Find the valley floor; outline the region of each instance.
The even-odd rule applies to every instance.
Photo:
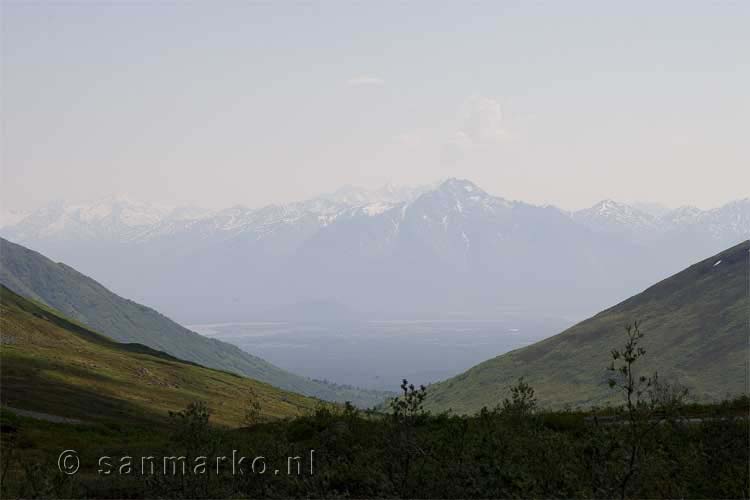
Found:
[[[307,377],[365,388],[386,391],[396,391],[403,378],[425,385],[447,379],[497,355],[532,344],[561,331],[572,323],[560,318],[515,315],[504,319],[481,320],[463,319],[450,320],[428,319],[418,321],[398,320],[384,321],[314,322],[288,321],[232,323],[189,325],[190,330],[237,346],[282,368]]]

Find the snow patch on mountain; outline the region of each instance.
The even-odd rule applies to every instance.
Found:
[[[363,212],[370,216],[378,215],[383,213],[389,210],[395,206],[392,204],[380,202],[376,202],[362,207]]]

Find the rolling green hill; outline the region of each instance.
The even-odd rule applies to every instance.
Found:
[[[290,373],[227,343],[205,337],[187,329],[150,308],[116,295],[94,280],[61,263],[56,263],[34,251],[0,238],[0,283],[20,295],[34,299],[59,311],[63,314],[119,342],[134,342],[207,367],[229,371],[262,381],[282,389],[326,400],[342,402],[347,400],[359,406],[373,406],[386,398],[388,394],[378,391],[353,389],[315,381]]]
[[[686,269],[549,339],[486,361],[457,376],[429,387],[426,407],[432,410],[452,410],[461,413],[471,413],[485,406],[492,407],[499,403],[519,377],[523,377],[536,391],[540,404],[552,407],[602,404],[613,400],[613,391],[607,386],[610,350],[624,344],[624,326],[636,320],[642,322],[643,344],[647,353],[638,369],[643,375],[658,370],[660,379],[678,383],[688,388],[693,397],[703,402],[748,392],[748,364],[750,332],[749,263],[750,240],[744,242]]]
[[[183,361],[140,344],[121,344],[104,337],[44,306],[30,301],[1,286],[0,291],[0,348],[2,403],[12,408],[91,422],[106,419],[126,421],[155,421],[166,418],[169,411],[183,410],[190,402],[205,401],[213,413],[213,420],[224,425],[240,425],[252,399],[260,403],[262,416],[268,418],[288,417],[310,412],[316,406],[316,400],[284,391],[258,381]]]

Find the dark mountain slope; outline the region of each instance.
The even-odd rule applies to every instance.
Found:
[[[748,392],[748,346],[750,338],[748,284],[750,242],[746,241],[688,268],[634,296],[555,336],[530,346],[491,359],[453,378],[432,386],[429,391],[428,406],[435,410],[451,408],[460,412],[472,412],[498,403],[512,384],[522,375],[534,387],[541,403],[549,406],[602,404],[612,399],[614,393],[608,388],[606,367],[610,361],[610,351],[624,343],[624,326],[636,320],[641,322],[647,354],[638,370],[645,374],[658,370],[660,378],[685,385],[698,400],[706,400]]]
[[[61,263],[56,263],[34,251],[0,238],[0,282],[18,294],[34,299],[58,310],[64,314],[119,342],[136,342],[179,358],[209,367],[230,371],[262,381],[283,389],[332,401],[348,400],[361,405],[375,405],[386,396],[376,391],[343,390],[289,373],[232,345],[202,336],[183,327],[152,309],[114,294],[94,280]]]

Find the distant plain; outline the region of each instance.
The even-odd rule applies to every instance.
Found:
[[[383,320],[338,322],[310,321],[285,322],[279,321],[202,324],[187,325],[190,329],[206,336],[231,343],[280,367],[307,377],[372,389],[397,390],[403,377],[417,384],[429,384],[455,375],[481,362],[514,349],[520,348],[557,333],[572,325],[572,321],[559,318],[514,318],[473,320],[465,319]]]

